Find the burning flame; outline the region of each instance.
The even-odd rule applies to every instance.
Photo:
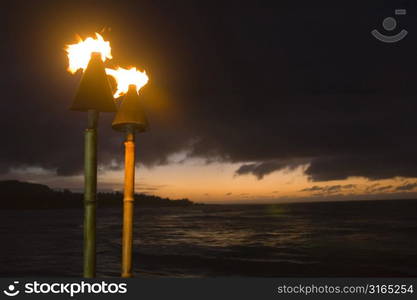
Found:
[[[114,77],[117,83],[117,89],[114,95],[114,98],[117,98],[128,92],[129,85],[135,85],[137,92],[145,85],[146,85],[149,79],[145,71],[142,72],[136,69],[136,67],[132,67],[128,69],[123,69],[125,68],[118,67],[116,70],[108,68],[106,68],[106,74],[110,75],[110,76]]]
[[[79,42],[76,44],[67,45],[65,49],[68,55],[69,60],[69,64],[68,71],[73,74],[79,69],[84,70],[87,66],[90,60],[92,52],[96,52],[100,53],[102,58],[103,62],[107,59],[112,59],[111,51],[110,42],[104,41],[103,37],[99,34],[95,33],[96,39],[89,37],[83,41],[79,36]]]

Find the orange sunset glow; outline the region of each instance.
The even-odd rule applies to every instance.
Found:
[[[183,163],[174,163],[167,165],[148,168],[141,165],[137,166],[136,192],[174,198],[188,198],[201,203],[271,203],[317,201],[357,199],[355,200],[377,199],[414,198],[417,190],[416,180],[403,178],[396,178],[381,180],[371,180],[359,177],[355,177],[344,180],[337,180],[325,182],[312,182],[304,173],[306,166],[302,166],[294,170],[284,170],[267,175],[261,181],[252,175],[236,176],[235,171],[239,164],[227,164],[213,163],[207,165],[204,161],[196,159]],[[51,179],[51,172],[35,168],[30,169],[14,169],[17,178],[21,174],[32,174],[32,178],[36,182],[47,184],[52,187],[63,188],[62,180],[65,180],[65,187],[81,191],[82,185],[82,176],[75,176]],[[123,170],[108,170],[103,167],[99,175],[100,182],[99,189],[103,191],[121,191],[123,187]]]

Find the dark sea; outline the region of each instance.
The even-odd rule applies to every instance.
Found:
[[[136,207],[134,241],[134,271],[136,276],[151,277],[205,277],[230,276],[273,277],[373,276],[378,277],[417,276],[417,200],[412,200],[300,203],[269,205],[203,205],[199,206],[162,208]],[[69,276],[80,277],[82,273],[82,223],[83,211],[79,209],[44,210],[0,210],[1,228],[0,277],[32,276]],[[102,277],[118,277],[120,268],[121,238],[121,208],[98,208],[97,241],[97,276]]]

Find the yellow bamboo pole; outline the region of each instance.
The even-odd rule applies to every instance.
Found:
[[[133,233],[133,219],[134,197],[135,169],[135,134],[133,129],[127,125],[125,145],[125,169],[124,188],[123,211],[123,222],[122,245],[122,272],[121,276],[126,278],[129,277],[133,277],[132,266],[132,255]]]

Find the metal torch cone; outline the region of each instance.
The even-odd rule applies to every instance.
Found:
[[[140,98],[137,93],[134,85],[130,85],[127,93],[123,99],[112,125],[113,129],[124,132],[126,134],[124,143],[125,147],[125,168],[124,187],[123,210],[122,254],[122,264],[121,277],[133,277],[132,266],[133,227],[134,192],[135,178],[135,132],[143,132],[147,130],[148,124],[145,114],[140,104]]]
[[[87,127],[85,131],[84,164],[84,247],[83,276],[86,278],[92,278],[96,276],[96,205],[97,183],[97,125],[99,112],[111,112],[116,110],[110,86],[105,73],[104,65],[101,59],[100,53],[93,53],[81,80],[80,85],[73,103],[70,109],[78,111],[87,111],[88,115]]]

